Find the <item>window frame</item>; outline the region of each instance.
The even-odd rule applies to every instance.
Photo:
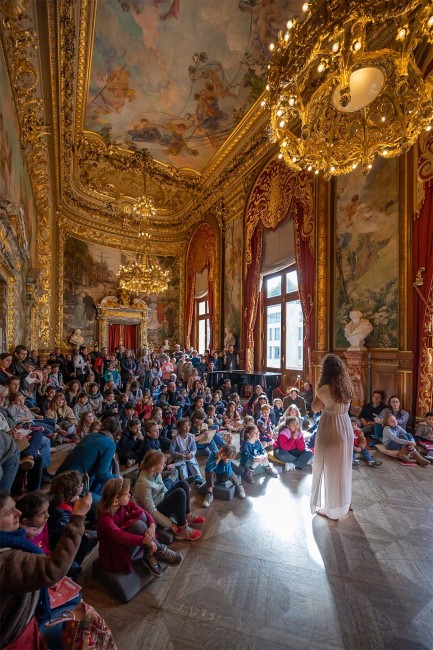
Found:
[[[203,354],[204,350],[209,349],[210,339],[210,321],[209,306],[208,293],[198,298],[195,298],[195,332],[196,348],[200,354]],[[199,329],[201,320],[205,322],[205,344],[203,352],[199,350]],[[204,303],[205,306],[204,313],[200,314],[200,306]]]
[[[264,371],[287,373],[294,372],[298,373],[303,371],[305,366],[305,355],[303,350],[302,361],[302,368],[286,368],[286,321],[287,309],[286,305],[291,302],[300,300],[299,288],[295,291],[287,291],[287,274],[297,270],[295,263],[279,271],[263,276],[262,293],[263,352],[263,360],[262,364]],[[268,361],[268,336],[267,313],[268,307],[273,305],[281,305],[281,325],[280,348],[280,363],[279,367],[272,367],[267,365]],[[267,281],[280,276],[281,278],[281,294],[277,296],[271,297],[267,297]],[[301,347],[304,348],[302,335]],[[303,335],[305,325],[303,319]],[[274,341],[275,335],[269,340]]]

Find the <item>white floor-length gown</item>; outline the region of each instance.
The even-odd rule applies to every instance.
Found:
[[[332,398],[328,385],[324,385],[317,390],[316,395],[325,405],[319,423],[315,442],[312,487],[310,504],[313,515],[319,508],[323,514],[332,519],[339,519],[348,513],[351,502],[352,484],[352,461],[354,441],[354,433],[348,413],[349,403],[338,403]]]

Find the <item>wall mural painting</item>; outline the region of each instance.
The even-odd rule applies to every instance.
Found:
[[[240,344],[241,326],[241,297],[242,269],[243,237],[243,225],[242,218],[235,218],[227,224],[225,239],[225,268],[224,272],[225,276],[224,289],[224,340],[227,344],[230,338],[234,337],[238,348]]]
[[[88,344],[95,342],[97,335],[96,304],[109,295],[116,295],[118,291],[117,272],[120,264],[125,264],[131,257],[130,253],[125,254],[120,250],[82,241],[74,238],[68,238],[65,243],[64,258],[64,293],[63,318],[64,328],[63,337],[66,341],[77,327]],[[168,290],[160,296],[152,295],[145,300],[150,308],[148,323],[148,338],[150,343],[157,344],[167,339],[177,339],[179,335],[179,320],[178,315],[180,282],[178,257],[157,257],[162,268],[170,271],[170,281]]]
[[[17,120],[3,54],[0,47],[0,92],[2,99],[0,107],[0,198],[12,203],[21,205],[24,211],[24,216],[27,239],[31,248],[32,258],[35,259],[36,235],[36,215],[31,186],[27,171],[22,158],[19,137],[19,128]]]
[[[263,90],[266,82],[263,75],[269,54],[269,44],[284,27],[288,19],[302,14],[298,0],[105,0],[98,2],[86,120],[86,128],[98,133],[107,141],[134,149],[146,147],[155,158],[178,167],[188,167],[199,171],[203,168]]]
[[[365,345],[371,348],[397,348],[398,343],[399,211],[399,175],[398,160],[378,158],[366,177],[359,168],[347,176],[339,177],[336,182],[335,249],[336,288],[335,295],[335,348],[340,349],[350,346],[344,335],[344,326],[349,320],[349,310],[359,310],[373,325],[373,332],[366,338]]]

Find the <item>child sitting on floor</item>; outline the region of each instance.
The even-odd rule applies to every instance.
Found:
[[[259,432],[256,425],[250,425],[246,427],[244,434],[246,438],[241,447],[241,453],[240,466],[243,471],[243,476],[247,482],[254,484],[255,480],[253,476],[253,470],[260,465],[262,465],[267,473],[274,477],[278,477],[278,472],[270,465],[268,457],[259,440]]]
[[[207,488],[207,492],[203,502],[203,507],[209,508],[214,498],[213,493],[213,488],[215,483],[223,483],[229,480],[236,486],[236,493],[239,498],[244,499],[246,495],[245,491],[238,478],[233,472],[231,464],[231,460],[235,458],[236,452],[234,448],[228,445],[224,445],[216,452],[210,453],[206,465],[205,472],[205,476]]]
[[[118,443],[117,444],[117,451],[120,463],[130,466],[139,461],[140,460],[138,452],[140,446],[143,441],[143,437],[141,429],[141,421],[137,418],[131,418]]]
[[[355,417],[351,417],[351,422],[354,433],[354,452],[360,453],[366,462],[368,466],[374,467],[375,466],[379,466],[382,464],[382,460],[378,459],[375,460],[370,452],[367,447],[367,442],[364,433],[360,427],[361,423],[359,419]]]
[[[271,409],[270,416],[271,422],[273,427],[275,427],[279,424],[284,412],[282,399],[276,397],[273,401],[273,405]]]
[[[193,434],[190,431],[190,422],[189,418],[180,418],[177,422],[177,434],[174,435],[170,446],[170,452],[174,460],[179,472],[179,476],[181,480],[186,479],[189,473],[193,477],[195,485],[200,485],[204,482],[200,472],[200,469],[196,457],[196,451],[197,449]]]
[[[104,487],[101,500],[98,505],[98,519],[97,528],[99,543],[99,560],[101,568],[108,572],[118,572],[131,573],[133,569],[132,564],[132,559],[142,553],[142,562],[154,576],[161,576],[163,571],[160,565],[160,561],[173,566],[179,565],[183,559],[181,555],[169,549],[164,545],[159,543],[155,537],[156,523],[152,516],[131,500],[130,487],[130,480],[121,478],[109,479]]]
[[[208,456],[212,453],[217,453],[218,449],[216,442],[212,439],[206,442],[200,442],[204,436],[210,435],[209,427],[205,423],[206,415],[203,409],[196,409],[191,416],[191,432],[194,436],[197,448],[197,454]]]
[[[412,457],[420,465],[424,467],[429,466],[430,462],[421,455],[416,449],[416,443],[411,433],[405,431],[402,427],[397,424],[397,418],[392,414],[386,414],[383,423],[383,443],[388,450],[397,450],[399,460],[405,462],[410,462]]]
[[[283,425],[280,425],[276,439],[274,442],[274,451],[275,457],[284,462],[286,471],[299,470],[303,470],[310,461],[313,455],[311,451],[307,450],[302,431],[299,427],[299,422],[297,417],[288,417]]]
[[[433,442],[433,412],[427,412],[425,416],[425,422],[420,422],[416,430],[415,436],[427,442]]]
[[[83,487],[83,479],[81,473],[76,470],[68,470],[54,477],[50,489],[50,497],[48,527],[49,539],[51,547],[54,550],[60,540],[65,528],[69,521],[73,513],[73,505],[80,497]],[[70,571],[67,573],[73,577],[79,574],[81,565],[85,557],[97,543],[97,539],[95,531],[89,531],[85,530],[80,545]]]
[[[39,491],[26,493],[16,501],[17,509],[21,512],[20,517],[20,525],[25,531],[26,538],[36,546],[46,555],[50,555],[52,551],[49,539],[48,526],[48,521],[49,515],[48,511],[49,505],[49,495]]]
[[[260,416],[257,420],[257,426],[259,430],[260,441],[265,449],[272,446],[273,440],[270,415],[271,409],[270,405],[266,403],[261,406],[260,412]]]

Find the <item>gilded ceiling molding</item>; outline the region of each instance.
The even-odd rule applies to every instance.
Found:
[[[303,206],[303,220],[300,235],[304,240],[309,242],[310,249],[314,255],[314,212],[313,179],[310,174],[293,172],[280,160],[272,160],[262,172],[255,182],[248,205],[245,227],[245,258],[244,277],[247,278],[248,268],[252,262],[252,239],[259,222],[267,229],[275,229],[288,215],[293,204],[295,210],[296,204]]]
[[[52,277],[51,268],[52,264],[49,197],[50,193],[50,180],[47,136],[52,130],[45,124],[43,100],[39,95],[39,71],[33,61],[36,57],[38,46],[38,36],[34,28],[34,20],[26,13],[31,5],[30,0],[23,0],[14,3],[7,0],[0,0],[0,13],[2,17],[1,38],[12,87],[12,91],[20,132],[21,151],[29,173],[37,215],[37,247],[38,265],[40,269],[38,297],[39,333],[39,347],[46,348],[50,343],[50,306]]]

